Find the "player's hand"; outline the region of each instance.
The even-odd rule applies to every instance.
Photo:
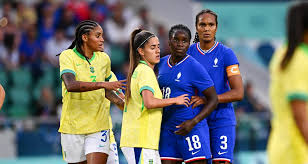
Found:
[[[189,100],[190,102],[189,96],[188,98],[188,94],[184,94],[180,96],[174,98],[175,100],[175,104],[178,105],[185,105],[187,107],[191,106],[190,105]]]
[[[108,82],[104,82],[103,84],[103,88],[104,88],[108,90],[113,90],[117,92],[119,92],[118,89],[122,89],[125,90],[126,84],[125,85],[126,80],[118,80],[120,81]]]
[[[193,109],[199,106],[199,105],[206,104],[206,99],[203,97],[196,96],[192,96],[190,103],[190,105],[193,105],[192,108]]]
[[[174,132],[175,134],[184,136],[188,134],[193,128],[197,123],[192,120],[189,120],[185,121],[179,125],[175,127],[178,128],[180,128]]]

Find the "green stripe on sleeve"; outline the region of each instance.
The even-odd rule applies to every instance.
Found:
[[[154,91],[151,87],[147,86],[144,86],[140,88],[140,94],[143,95],[141,94],[143,90],[148,90],[152,92],[154,96],[155,91],[154,93]]]
[[[105,79],[105,81],[109,81],[112,77],[112,75],[111,73],[109,77]]]
[[[307,101],[308,99],[308,95],[305,93],[290,93],[292,94],[288,94],[287,98],[289,101],[296,100],[302,100]]]
[[[76,75],[76,74],[73,70],[67,69],[66,69],[61,72],[60,73],[60,79],[62,79],[62,77],[61,76],[65,73],[70,73],[74,74],[75,77]]]

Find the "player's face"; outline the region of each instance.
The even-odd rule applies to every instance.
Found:
[[[169,44],[172,56],[177,57],[182,57],[186,56],[186,53],[188,49],[190,44],[190,40],[188,34],[185,32],[180,30],[176,30],[178,31],[174,32],[170,40],[169,39]]]
[[[101,26],[97,26],[92,30],[91,30],[87,36],[87,38],[85,42],[86,44],[91,50],[95,52],[96,51],[104,51],[104,45],[103,32],[103,28],[102,30]]]
[[[216,20],[214,15],[207,13],[205,13],[199,16],[197,25],[196,30],[198,32],[199,40],[205,42],[211,42],[215,40],[216,30],[217,32],[217,27]]]
[[[159,63],[160,59],[160,46],[159,41],[157,37],[153,37],[149,39],[145,45],[144,48],[140,48],[142,49],[140,54],[141,54],[144,59],[145,60],[149,62],[150,64],[154,65],[158,63]]]

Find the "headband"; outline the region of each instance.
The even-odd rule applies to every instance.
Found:
[[[151,35],[140,44],[136,49],[136,50],[142,46],[146,41],[153,37],[155,37],[155,35],[153,34]]]

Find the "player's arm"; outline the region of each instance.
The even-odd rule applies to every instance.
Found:
[[[194,119],[188,120],[186,121],[177,126],[176,127],[176,128],[180,128],[179,130],[175,131],[175,135],[176,134],[184,136],[188,134],[193,128],[194,126],[208,116],[209,116],[212,111],[217,107],[218,101],[218,100],[215,88],[213,86],[208,88],[202,92],[205,97],[207,101],[206,105],[204,105],[203,109],[199,112],[200,113],[193,118]]]
[[[117,105],[119,109],[123,110],[124,108],[124,99],[123,99],[112,90],[106,90],[105,97],[113,103]]]
[[[298,128],[304,139],[307,145],[308,145],[308,127],[307,129],[308,124],[308,120],[307,105],[307,101],[298,99],[295,99],[290,102],[291,104],[292,111],[294,119]]]
[[[68,92],[82,92],[91,91],[104,88],[108,90],[116,90],[120,88],[120,89],[124,89],[125,85],[124,82],[127,80],[122,80],[114,82],[88,82],[76,81],[75,76],[74,74],[70,73],[65,73],[61,76],[66,88]]]
[[[161,108],[175,104],[178,105],[186,105],[188,108],[189,104],[189,99],[187,94],[184,94],[180,96],[173,98],[165,99],[161,99],[155,98],[152,91],[145,89],[146,90],[142,90],[141,95],[142,93],[142,97],[144,104],[144,105],[147,109],[160,108]]]
[[[227,103],[231,102],[238,101],[242,100],[244,95],[244,89],[241,75],[239,74],[237,75],[228,76],[228,79],[231,90],[222,94],[218,95],[218,102],[221,103]]]
[[[1,84],[0,85],[0,111],[1,109],[5,99],[5,91]]]

